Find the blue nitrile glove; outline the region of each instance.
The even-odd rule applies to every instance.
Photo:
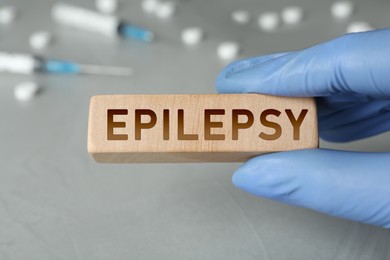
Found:
[[[287,96],[313,96],[317,97],[320,136],[326,140],[340,142],[355,140],[390,130],[390,29],[362,33],[348,34],[328,42],[304,50],[263,56],[234,62],[222,71],[217,80],[217,88],[219,92],[232,93],[251,92]],[[238,187],[256,195],[316,210],[330,215],[390,228],[390,153],[368,153],[350,152],[319,149],[274,153],[253,158],[235,172],[232,182]]]

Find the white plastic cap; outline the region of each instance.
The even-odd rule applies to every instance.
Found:
[[[238,42],[223,42],[218,46],[217,53],[220,59],[227,60],[231,60],[237,58],[237,57],[239,54],[241,48]]]
[[[337,19],[344,19],[349,17],[353,14],[354,10],[354,6],[353,2],[349,1],[336,1],[338,2],[334,2],[331,7],[331,15]]]
[[[38,92],[40,88],[38,84],[35,82],[30,81],[26,82],[22,82],[22,83],[16,85],[14,89],[14,94],[15,98],[19,101],[27,101],[32,99]]]
[[[258,23],[259,27],[265,31],[272,31],[276,29],[280,24],[280,18],[278,13],[274,12],[268,12],[261,14],[258,19]]]
[[[53,37],[51,33],[47,31],[38,31],[31,34],[29,40],[30,45],[33,49],[40,50],[47,48],[51,43],[53,39]]]
[[[189,45],[194,45],[199,44],[202,40],[204,36],[204,33],[202,29],[198,27],[191,27],[184,30],[183,31],[181,37],[182,35],[182,40],[184,44]]]
[[[144,0],[141,2],[141,6],[144,12],[149,13],[155,13],[157,9],[159,4],[160,4],[160,0]]]
[[[163,19],[167,19],[172,17],[175,13],[177,8],[175,2],[168,1],[166,2],[159,2],[156,8],[155,12],[156,16]]]
[[[287,24],[297,24],[301,22],[303,20],[304,12],[302,8],[297,6],[291,6],[284,9],[283,9],[281,13],[281,17],[284,23]]]
[[[231,16],[233,21],[239,24],[247,24],[250,20],[250,13],[248,11],[242,10],[237,10],[233,12],[232,12]]]
[[[4,7],[0,7],[0,23],[3,24],[8,24],[14,21],[16,16],[16,8],[12,6],[2,6]]]

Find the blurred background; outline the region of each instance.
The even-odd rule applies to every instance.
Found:
[[[13,59],[8,53],[21,53],[43,58],[34,60],[29,56],[22,61],[11,61],[15,68],[8,68],[0,62],[0,69],[23,72],[53,68],[44,66],[43,59],[56,58],[87,64],[131,67],[133,74],[128,76],[82,75],[56,75],[49,73],[0,73],[0,260],[21,259],[217,259],[390,259],[390,232],[383,229],[329,217],[309,210],[297,208],[254,197],[234,188],[230,177],[239,164],[96,164],[87,153],[87,123],[89,99],[96,94],[177,93],[215,93],[214,81],[219,71],[232,60],[274,52],[301,49],[352,31],[386,27],[390,25],[390,2],[383,0],[358,0],[336,7],[333,0],[276,0],[270,1],[240,0],[185,0],[167,1],[118,0],[118,2],[86,0],[64,2],[98,12],[108,13],[153,32],[155,37],[153,43],[107,35],[77,28],[78,19],[73,26],[53,19],[51,12],[54,2],[49,0],[0,0],[0,51],[6,59]],[[389,134],[379,136],[356,142],[344,144],[321,143],[321,147],[350,150],[371,151],[390,151]]]

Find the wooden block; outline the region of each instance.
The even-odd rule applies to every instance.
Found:
[[[260,154],[272,152],[318,147],[317,120],[315,102],[313,98],[297,98],[279,97],[256,94],[206,94],[204,95],[111,95],[95,96],[91,99],[89,115],[88,144],[88,151],[97,162],[110,163],[151,163],[174,162],[240,162]]]

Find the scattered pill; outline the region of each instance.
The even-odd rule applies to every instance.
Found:
[[[168,1],[166,2],[164,2],[158,3],[155,11],[156,16],[163,19],[171,18],[174,14],[176,11],[176,5],[174,2]]]
[[[283,9],[281,13],[281,17],[284,23],[287,24],[296,24],[302,21],[303,20],[304,12],[302,8],[297,6],[291,6]]]
[[[280,23],[280,19],[278,13],[274,12],[267,12],[262,14],[261,14],[258,19],[258,23],[259,27],[265,31],[272,31],[276,29],[279,25]]]
[[[334,17],[338,19],[344,19],[349,17],[353,14],[354,10],[354,4],[350,1],[338,1],[334,3],[333,3],[331,7],[331,12],[333,16]]]
[[[32,34],[29,39],[30,46],[34,49],[39,50],[47,48],[50,45],[52,41],[53,37],[51,33],[46,31],[39,31]]]
[[[35,82],[27,81],[29,82],[23,82],[15,86],[14,90],[14,94],[15,98],[19,101],[26,101],[30,100],[36,95],[39,90],[40,89],[38,84]]]
[[[357,21],[350,23],[347,27],[346,32],[349,33],[364,32],[369,31],[374,29],[370,24],[364,21]]]
[[[12,6],[5,6],[0,8],[0,23],[3,24],[8,24],[14,21],[16,16],[16,8]]]
[[[240,51],[240,45],[236,42],[222,42],[218,47],[217,51],[219,58],[223,59],[224,60],[230,60],[235,59],[238,55]]]
[[[237,10],[233,12],[232,12],[231,16],[234,22],[241,24],[246,24],[248,23],[250,19],[250,15],[248,11],[242,10]]]
[[[191,27],[184,30],[183,29],[182,35],[181,35],[183,43],[187,45],[194,45],[198,44],[202,41],[204,34],[203,30],[201,28],[197,27]]]
[[[142,9],[147,13],[155,13],[157,9],[159,4],[160,4],[160,0],[143,0],[141,3]]]
[[[118,4],[117,0],[96,0],[95,3],[96,8],[99,12],[107,14],[112,14],[116,12],[118,8]]]

